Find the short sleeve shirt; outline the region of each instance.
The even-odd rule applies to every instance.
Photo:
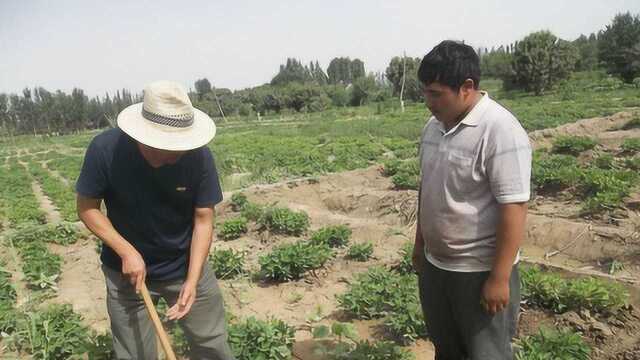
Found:
[[[426,259],[436,266],[446,270],[464,272],[487,271],[492,269],[496,245],[496,237],[499,215],[499,204],[523,202],[529,201],[532,152],[528,136],[516,118],[506,109],[491,99],[484,91],[481,99],[467,115],[454,127],[447,132],[442,122],[433,117],[426,124],[421,138],[420,153],[421,170],[420,213],[420,225],[425,244]]]
[[[187,272],[195,208],[215,205],[222,200],[222,193],[213,157],[207,146],[186,152],[175,164],[152,168],[142,156],[135,140],[116,128],[105,131],[94,138],[87,149],[75,190],[82,196],[104,200],[107,211],[107,216],[117,231],[140,252],[147,266],[148,278],[155,280],[167,280],[185,277]],[[101,255],[102,263],[117,271],[121,271],[121,258],[110,248],[104,245]]]

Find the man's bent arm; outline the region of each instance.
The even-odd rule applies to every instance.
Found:
[[[103,241],[105,245],[113,249],[122,260],[123,264],[122,272],[131,278],[132,284],[136,285],[136,290],[140,290],[140,288],[145,279],[146,271],[144,262],[138,251],[127,241],[121,236],[113,226],[111,222],[100,210],[101,199],[93,199],[77,194],[77,212],[80,219],[87,227],[90,231]]]

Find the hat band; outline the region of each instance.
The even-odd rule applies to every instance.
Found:
[[[150,121],[155,123],[172,127],[183,128],[189,127],[193,124],[194,118],[194,114],[182,114],[175,117],[168,117],[150,112],[143,108],[142,109],[142,116],[146,119]]]

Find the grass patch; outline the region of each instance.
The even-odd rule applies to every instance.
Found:
[[[562,135],[555,138],[553,142],[552,152],[559,154],[565,154],[577,156],[582,152],[593,149],[597,144],[595,140],[589,137],[579,136],[568,136]]]

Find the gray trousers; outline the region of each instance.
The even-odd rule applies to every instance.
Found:
[[[114,350],[117,359],[154,360],[158,358],[155,331],[142,299],[135,291],[134,287],[130,283],[122,274],[103,265],[102,269],[105,275],[107,292],[107,308],[111,323]],[[197,292],[195,301],[189,313],[178,321],[184,332],[191,349],[190,359],[232,360],[234,358],[228,345],[225,324],[225,316],[222,295],[213,271],[205,263],[201,277],[197,285]],[[157,281],[147,280],[147,288],[155,304],[162,296],[170,307],[176,303],[184,280]]]
[[[475,272],[467,273],[446,271],[436,267],[425,259],[425,264],[419,276],[420,299],[429,335],[435,346],[437,360],[513,360],[511,341],[516,334],[520,297],[519,276],[517,266],[513,267],[510,280],[510,298],[508,306],[502,311],[492,316],[485,311],[480,302],[482,287],[490,272]]]

